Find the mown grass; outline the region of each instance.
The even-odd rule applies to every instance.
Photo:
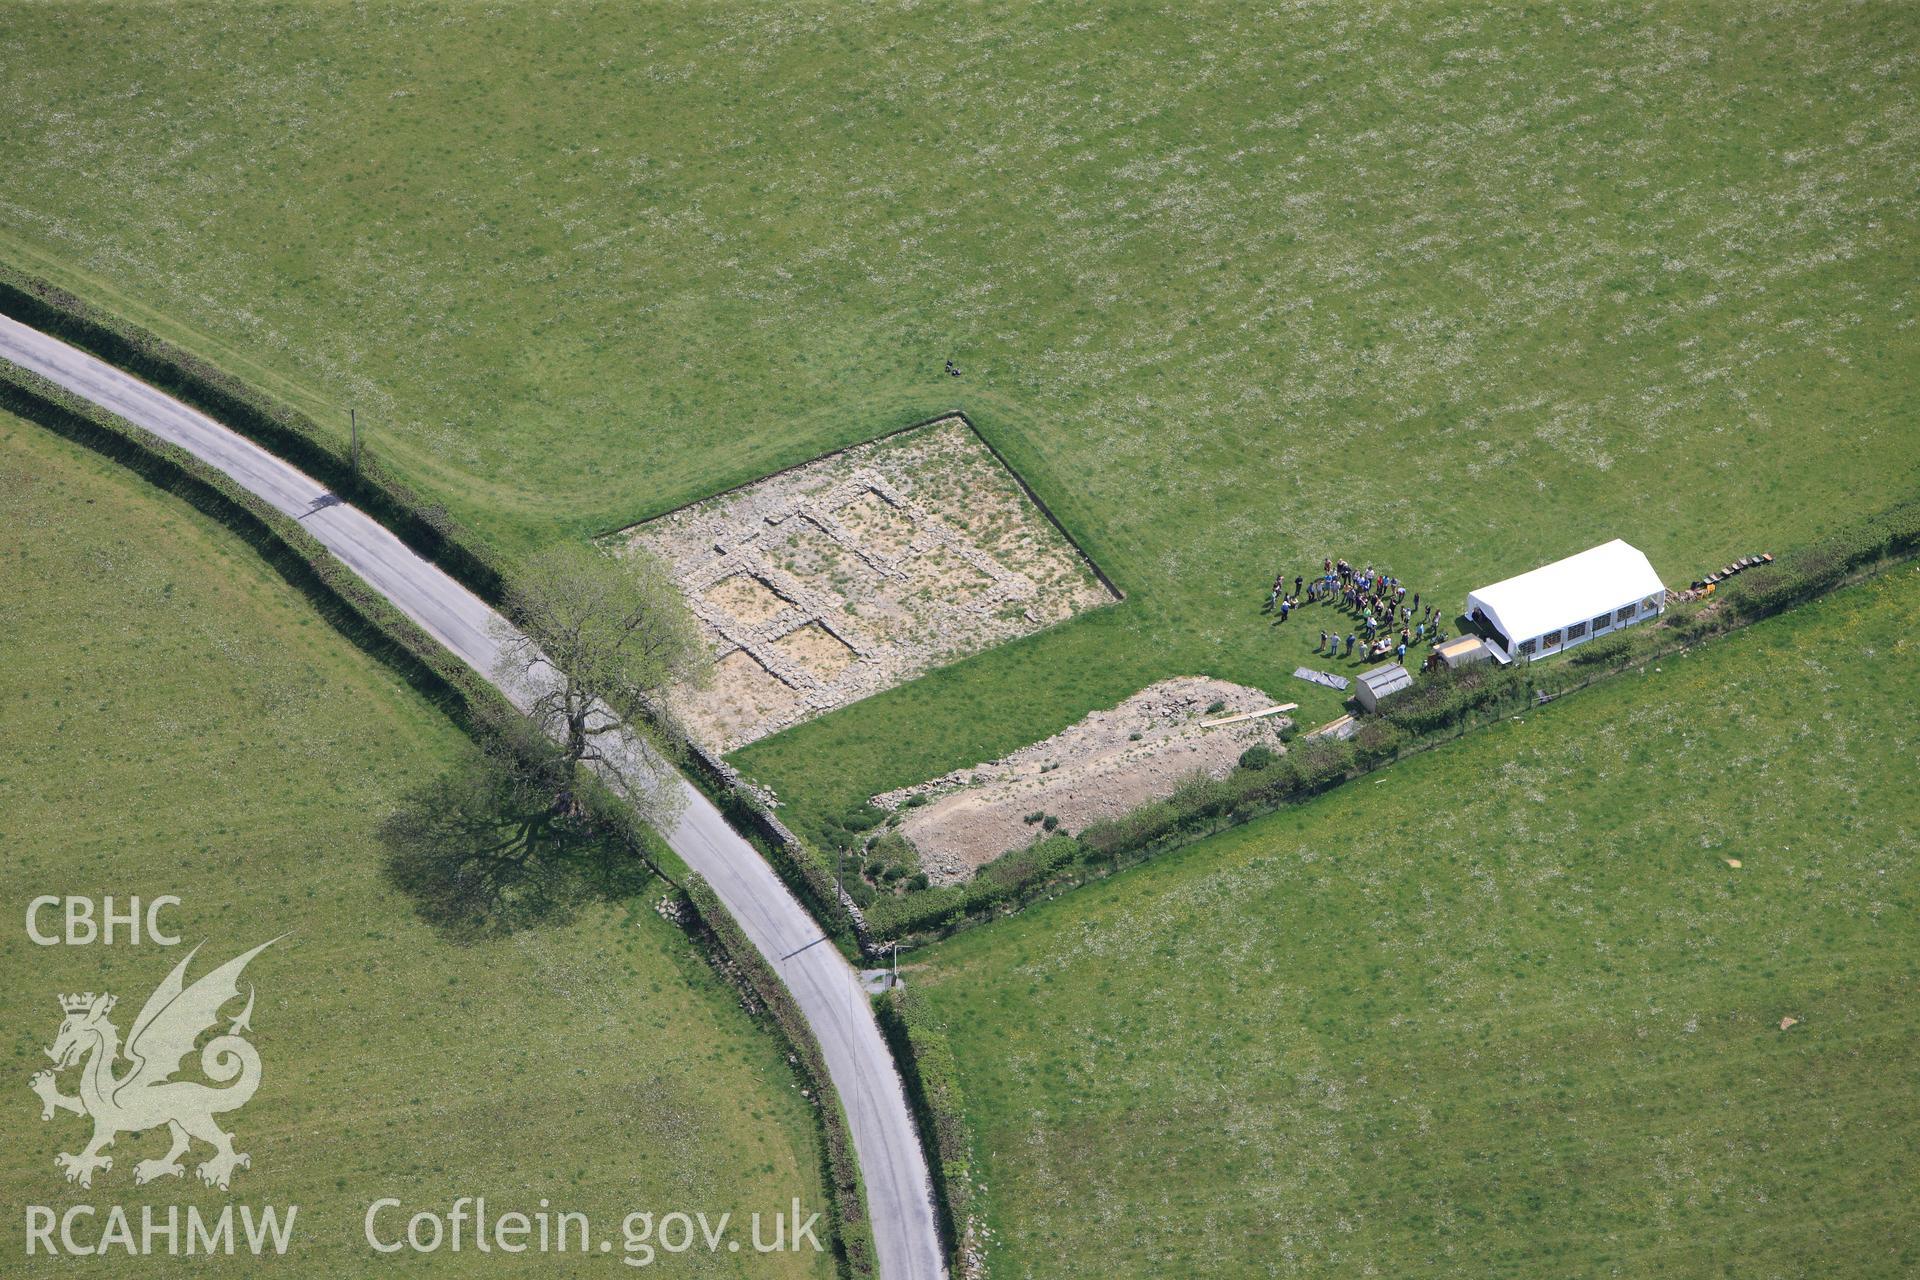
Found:
[[[0,834],[0,890],[12,920],[0,937],[10,1101],[0,1112],[0,1189],[9,1205],[130,1205],[197,1204],[210,1213],[229,1201],[299,1206],[294,1249],[284,1261],[150,1259],[130,1266],[155,1274],[361,1275],[393,1268],[361,1241],[361,1214],[382,1195],[443,1212],[455,1195],[486,1195],[494,1211],[578,1208],[617,1243],[619,1219],[631,1209],[771,1210],[795,1197],[824,1210],[813,1122],[773,1037],[753,1025],[687,940],[642,902],[593,908],[569,924],[466,947],[437,938],[383,880],[374,826],[400,795],[472,750],[446,719],[340,636],[228,532],[98,457],[9,417],[0,424]],[[172,1180],[134,1188],[133,1164],[165,1151],[165,1132],[119,1138],[114,1167],[87,1192],[62,1182],[53,1154],[78,1150],[89,1129],[71,1114],[43,1124],[26,1084],[59,1026],[59,992],[112,989],[121,1033],[186,947],[36,948],[22,928],[27,901],[41,894],[180,896],[166,920],[201,951],[193,976],[270,937],[290,934],[249,966],[265,1080],[252,1103],[224,1120],[254,1163],[236,1175],[231,1195]],[[688,1261],[716,1274],[831,1274],[823,1258]],[[501,1260],[469,1251],[410,1257],[406,1274],[494,1274]],[[540,1274],[605,1274],[611,1262],[547,1257]],[[66,1267],[11,1251],[7,1275],[54,1275]]]
[[[1914,419],[1917,115],[1911,87],[1920,9],[1812,1],[1777,5],[1595,4],[1575,8],[1333,4],[1257,12],[1232,4],[1063,10],[1027,6],[547,5],[337,7],[13,5],[1,30],[0,251],[146,323],[344,428],[353,404],[375,450],[504,551],[624,523],[960,402],[1130,594],[1127,603],[748,750],[741,762],[797,801],[829,809],[1027,744],[1159,677],[1200,672],[1256,684],[1326,719],[1333,699],[1289,678],[1312,638],[1269,630],[1254,613],[1269,578],[1337,553],[1388,565],[1457,604],[1466,589],[1618,535],[1644,547],[1669,579],[1889,503],[1920,462]]]
[[[1907,568],[1389,769],[1386,773],[924,952],[909,973],[952,1038],[971,1115],[995,1275],[1898,1276],[1918,1268],[1912,1135],[1920,1118],[1920,935],[1915,916],[1920,804],[1912,779],[1920,682],[1910,603],[1920,572]]]

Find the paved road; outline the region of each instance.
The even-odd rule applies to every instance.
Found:
[[[679,818],[667,838],[676,852],[705,879],[788,986],[816,1036],[847,1114],[861,1168],[882,1275],[889,1280],[931,1280],[944,1274],[925,1158],[894,1065],[853,970],[831,943],[818,942],[822,932],[754,849],[728,826],[713,805],[677,772],[650,769],[641,762],[643,747],[629,752],[628,785],[666,785],[680,792]],[[85,352],[0,315],[0,355],[200,457],[302,524],[331,552],[482,676],[494,681],[505,623],[498,614],[360,510],[340,501],[315,480],[200,412]]]

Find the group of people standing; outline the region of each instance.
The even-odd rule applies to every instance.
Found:
[[[1370,563],[1361,569],[1342,559],[1326,558],[1320,575],[1309,582],[1303,574],[1292,578],[1293,592],[1286,593],[1287,582],[1284,572],[1277,575],[1262,613],[1275,614],[1275,625],[1286,622],[1293,611],[1304,604],[1335,605],[1352,619],[1343,638],[1340,628],[1322,632],[1315,653],[1352,658],[1358,644],[1362,661],[1378,661],[1391,654],[1403,662],[1410,647],[1442,640],[1442,611],[1431,601],[1422,606],[1421,595],[1393,576],[1377,571]]]

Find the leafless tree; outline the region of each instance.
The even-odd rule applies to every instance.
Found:
[[[508,609],[523,630],[505,637],[499,671],[503,684],[515,691],[535,724],[561,744],[570,762],[593,762],[604,758],[600,738],[623,724],[644,735],[649,700],[667,686],[704,684],[710,663],[698,627],[663,562],[638,550],[615,557],[584,544],[564,544],[528,559],[509,591]]]

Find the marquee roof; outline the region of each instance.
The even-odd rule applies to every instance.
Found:
[[[1483,609],[1516,644],[1664,592],[1663,585],[1643,552],[1617,539],[1577,554],[1469,593],[1468,610]]]

